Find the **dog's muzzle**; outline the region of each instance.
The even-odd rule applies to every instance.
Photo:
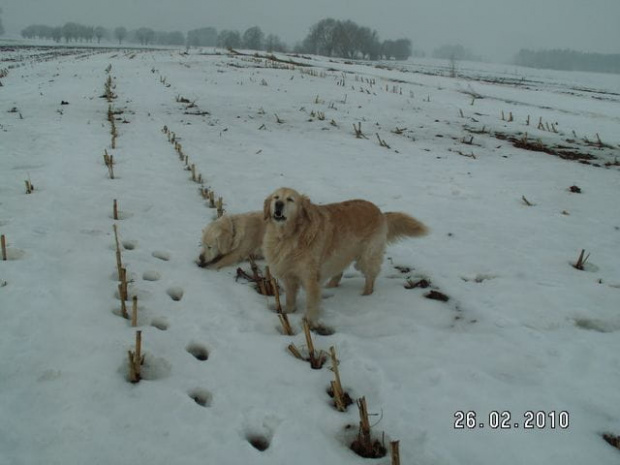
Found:
[[[212,260],[210,261],[206,261],[204,256],[205,255],[201,254],[196,262],[199,267],[204,268],[217,262],[223,257],[223,255],[219,255]]]
[[[280,201],[276,201],[274,207],[274,212],[273,216],[274,220],[278,221],[282,221],[286,220],[286,218],[283,212],[284,206],[284,202]]]

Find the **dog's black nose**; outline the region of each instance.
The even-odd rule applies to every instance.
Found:
[[[279,200],[275,202],[275,206],[276,212],[281,212],[284,206],[284,202],[280,200]]]

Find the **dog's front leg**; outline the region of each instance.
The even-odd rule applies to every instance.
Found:
[[[305,281],[304,286],[306,293],[306,299],[307,303],[306,308],[306,313],[305,317],[312,329],[317,326],[320,311],[321,295],[321,284],[318,276],[315,277],[311,277]]]
[[[231,253],[223,256],[219,259],[213,263],[207,266],[207,268],[216,270],[220,270],[221,268],[229,266],[239,262],[242,259],[236,251]]]
[[[296,311],[296,301],[297,295],[299,288],[299,280],[295,277],[290,277],[290,276],[283,279],[284,288],[285,294],[285,307],[286,313],[291,313]]]

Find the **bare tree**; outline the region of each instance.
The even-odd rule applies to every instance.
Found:
[[[263,46],[264,38],[264,34],[258,25],[253,27],[251,27],[244,32],[242,39],[242,44],[243,48],[254,50],[262,50]]]
[[[101,39],[106,37],[108,36],[108,32],[104,27],[100,26],[99,26],[94,29],[94,34],[97,39],[97,43],[100,43]]]
[[[57,27],[52,28],[51,32],[51,36],[53,40],[57,43],[60,43],[62,38],[62,27],[59,26]]]
[[[219,33],[217,42],[217,46],[224,48],[230,49],[239,48],[241,44],[241,37],[239,31],[224,30]]]
[[[190,46],[200,47],[201,46],[217,46],[218,34],[216,29],[212,27],[203,28],[191,30],[187,33],[187,45]]]
[[[127,29],[124,27],[117,27],[114,31],[114,37],[118,40],[119,44],[120,45],[127,35]]]
[[[154,30],[150,28],[142,27],[135,31],[135,36],[141,45],[146,46],[150,44],[153,40],[155,35]]]
[[[306,52],[326,56],[332,56],[334,49],[334,33],[337,23],[336,19],[330,18],[326,18],[311,26],[309,33],[303,42],[302,47]]]
[[[80,41],[84,40],[88,42],[92,42],[94,38],[95,34],[94,33],[94,27],[90,26],[83,26],[81,24],[78,33],[78,34]]]
[[[362,27],[357,30],[356,41],[360,52],[363,58],[374,60],[378,59],[381,53],[381,45],[377,31],[366,27]]]
[[[397,40],[387,40],[383,42],[382,49],[382,54],[386,59],[406,60],[412,54],[411,47],[411,41],[408,39],[399,39]]]
[[[311,27],[308,35],[304,40],[300,48],[302,52],[317,54],[327,56],[337,56],[345,58],[362,58],[377,59],[381,54],[381,45],[377,31],[366,27],[361,27],[354,22],[349,20],[343,21],[328,18],[320,21]]]
[[[62,36],[66,43],[78,39],[79,27],[80,27],[77,23],[71,22],[67,22],[62,27]]]
[[[155,32],[153,42],[154,44],[167,45],[181,46],[186,44],[185,35],[180,31],[174,31],[172,32]]]
[[[282,42],[278,36],[273,34],[269,34],[266,38],[264,43],[264,47],[267,52],[286,52],[286,45]]]
[[[334,51],[337,56],[347,58],[354,58],[357,50],[356,37],[359,27],[352,21],[349,20],[345,21],[337,21],[332,32],[332,46]]]

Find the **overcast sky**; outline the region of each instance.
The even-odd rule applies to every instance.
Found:
[[[235,29],[241,32],[256,24],[265,32],[277,34],[290,46],[304,38],[312,24],[323,18],[351,19],[361,26],[368,26],[378,31],[381,39],[410,37],[414,47],[430,53],[435,47],[446,44],[461,44],[481,56],[494,60],[507,55],[506,62],[521,48],[568,48],[576,50],[605,53],[620,53],[620,0],[218,0],[0,0],[0,7],[4,10],[2,18],[7,34],[17,34],[29,24],[61,25],[69,21],[93,26],[138,28],[144,26],[163,31],[183,31],[208,26],[218,29]]]

